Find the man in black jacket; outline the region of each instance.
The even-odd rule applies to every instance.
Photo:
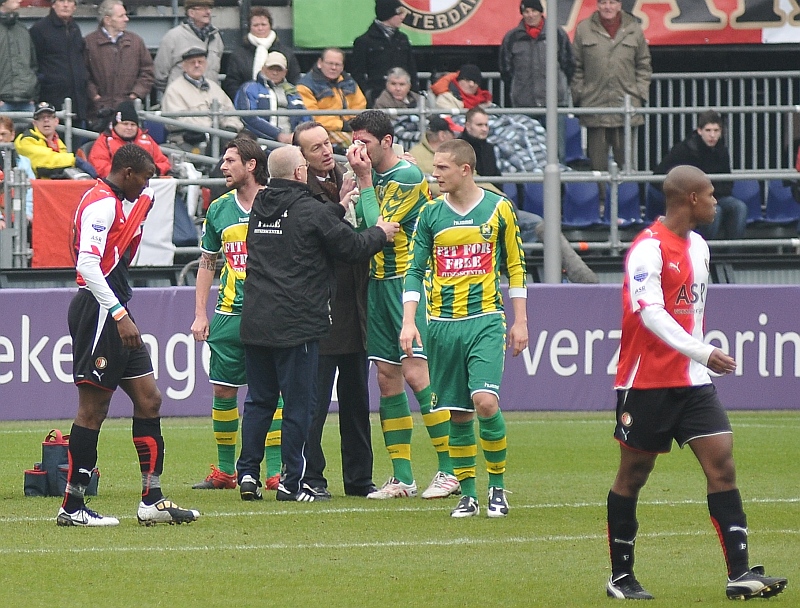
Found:
[[[367,286],[369,278],[369,261],[365,260],[351,264],[336,260],[335,265],[336,295],[331,301],[331,330],[329,335],[320,341],[318,376],[317,406],[313,416],[306,453],[307,463],[304,481],[317,496],[330,497],[324,473],[327,462],[320,443],[331,400],[334,378],[338,369],[337,388],[344,492],[348,495],[365,496],[375,489],[372,479],[373,459],[369,413],[368,365],[366,345]],[[309,164],[307,184],[312,194],[341,218],[345,213],[345,207],[339,203],[348,201],[355,184],[352,180],[343,180],[343,167],[335,161],[327,130],[318,122],[305,122],[294,131],[294,143],[298,145]]]
[[[365,33],[354,40],[349,68],[351,74],[365,95],[370,107],[385,88],[387,72],[394,67],[401,67],[409,73],[413,90],[418,90],[416,62],[409,39],[399,28],[405,16],[405,12],[399,0],[376,0],[376,18]]]
[[[674,167],[680,165],[689,165],[697,167],[707,174],[720,174],[731,173],[729,151],[722,137],[723,120],[720,114],[712,109],[699,114],[697,129],[687,138],[674,146],[654,170],[654,174],[666,174]],[[706,239],[724,238],[729,239],[743,239],[746,226],[747,207],[744,202],[732,196],[733,181],[713,181],[714,195],[717,199],[717,212],[712,224],[697,227],[696,231]]]
[[[359,233],[314,198],[306,184],[308,164],[297,147],[289,146],[272,151],[267,162],[271,177],[268,188],[257,195],[250,216],[247,240],[248,255],[240,333],[245,349],[245,364],[249,390],[245,403],[241,426],[242,448],[237,465],[241,497],[246,500],[261,499],[260,464],[264,454],[264,443],[280,393],[284,399],[282,430],[282,459],[285,469],[277,493],[277,500],[308,502],[318,499],[313,492],[301,486],[309,428],[316,405],[319,342],[330,330],[330,302],[335,297],[334,259],[352,262],[367,259],[382,249],[388,239],[392,239],[399,229],[399,224],[379,220],[377,225]]]

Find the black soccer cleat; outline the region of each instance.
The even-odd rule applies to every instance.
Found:
[[[786,578],[765,576],[765,569],[760,564],[752,567],[749,571],[732,580],[729,579],[726,588],[726,594],[728,599],[737,600],[746,600],[754,598],[767,598],[772,597],[782,592],[786,586],[788,582]]]
[[[612,598],[624,600],[626,599],[635,600],[651,600],[655,597],[645,590],[638,581],[632,574],[623,574],[615,578],[612,576],[609,580],[606,587],[607,595]]]

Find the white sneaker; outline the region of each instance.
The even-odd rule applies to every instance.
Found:
[[[368,499],[387,499],[394,498],[413,497],[417,495],[417,487],[414,481],[410,484],[406,484],[393,477],[392,477],[379,489],[366,495]]]
[[[507,491],[502,488],[496,487],[490,487],[488,493],[489,501],[487,509],[487,515],[491,518],[496,518],[505,517],[508,515],[509,507],[506,495]]]
[[[85,505],[73,513],[68,513],[63,507],[59,508],[56,522],[58,526],[106,527],[119,525],[119,520],[113,517],[107,516],[102,516],[95,512],[89,509]]]
[[[160,523],[177,524],[194,522],[200,515],[199,511],[181,508],[167,498],[163,498],[152,505],[147,505],[143,502],[140,502],[137,513],[138,520],[141,525],[150,526]]]
[[[457,495],[461,493],[460,484],[455,476],[439,470],[426,490],[421,494],[421,498],[426,499],[445,498],[451,495]]]

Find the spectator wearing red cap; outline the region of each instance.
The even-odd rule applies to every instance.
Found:
[[[133,143],[146,150],[152,157],[156,166],[156,174],[162,176],[167,174],[171,169],[171,164],[158,145],[148,133],[140,128],[138,115],[133,100],[125,100],[117,106],[111,122],[110,128],[106,129],[95,142],[89,154],[89,161],[95,168],[99,177],[104,178],[110,173],[113,155],[119,148],[128,143]]]

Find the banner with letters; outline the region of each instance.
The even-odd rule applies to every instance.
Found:
[[[622,0],[623,9],[639,18],[650,46],[800,43],[800,0]],[[520,22],[519,4],[518,0],[400,0],[406,10],[403,28],[414,46],[462,45],[499,45],[505,33]],[[304,0],[293,3],[294,42],[300,48],[351,47],[354,39],[365,32],[374,18],[374,0]],[[573,38],[577,22],[588,17],[597,7],[596,0],[557,0],[558,21]],[[554,0],[542,4],[554,4]]]
[[[613,388],[620,334],[621,287],[610,285],[536,285],[528,289],[529,348],[516,359],[507,354],[500,403],[504,410],[534,410],[613,411],[615,400]],[[796,304],[800,299],[800,286],[755,286],[711,285],[706,316],[706,341],[718,346],[738,360],[736,373],[714,380],[724,404],[730,409],[797,409],[800,405],[797,395],[800,377],[800,335],[797,327]],[[65,315],[75,289],[0,289],[0,420],[73,418],[77,405],[77,391],[72,383],[72,351]],[[129,307],[153,358],[157,383],[162,393],[164,416],[209,416],[212,392],[208,381],[208,347],[194,342],[190,330],[194,308],[194,287],[136,289]],[[116,417],[131,416],[131,405],[123,391],[116,391],[109,415]],[[370,389],[372,410],[377,411],[379,394],[373,370]]]

